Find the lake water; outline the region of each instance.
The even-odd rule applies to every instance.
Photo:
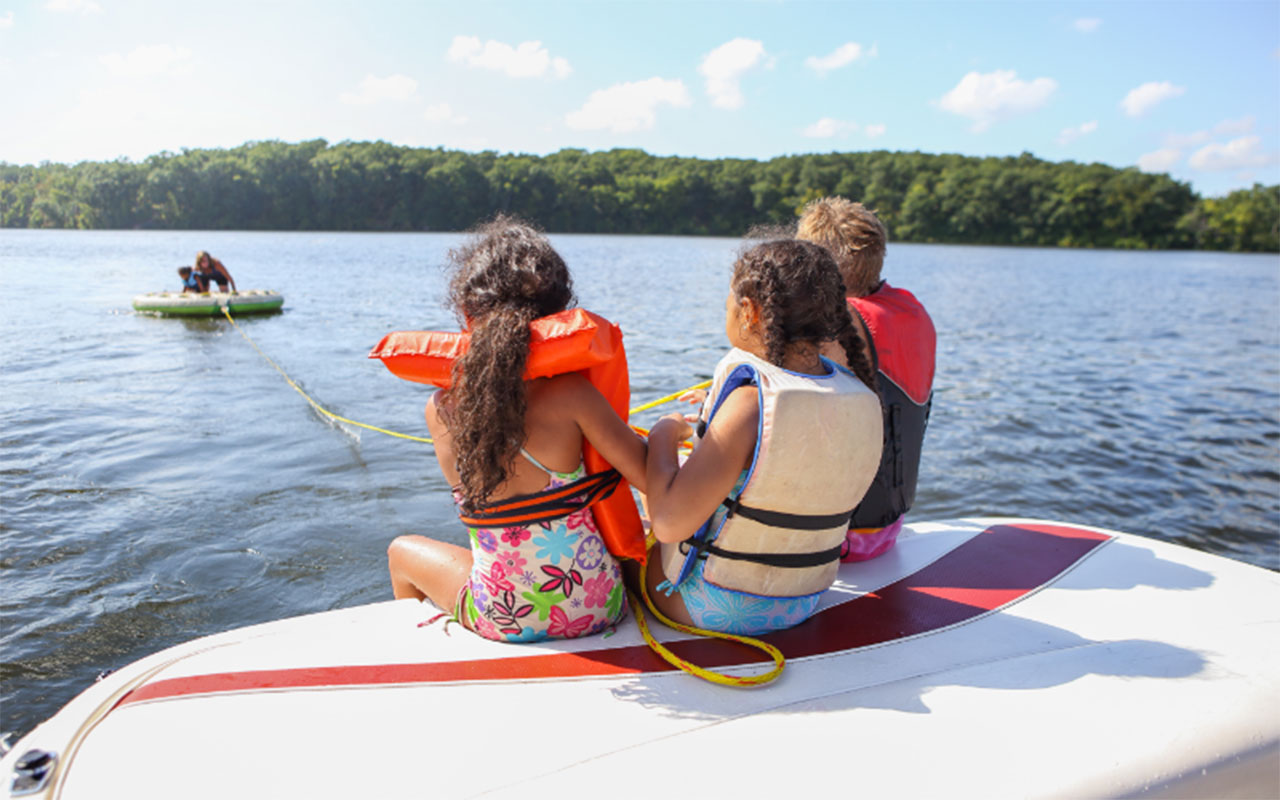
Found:
[[[429,446],[335,425],[313,411],[225,320],[158,319],[132,313],[133,294],[178,286],[176,268],[207,248],[226,263],[241,288],[275,288],[287,297],[283,314],[241,320],[242,328],[320,403],[341,416],[411,434],[425,434],[420,410],[428,389],[397,380],[365,354],[389,329],[457,327],[441,304],[444,256],[456,234],[0,231],[0,731],[24,733],[71,698],[98,674],[180,641],[244,625],[390,598],[384,550],[394,536],[412,532],[464,542]],[[936,391],[913,520],[979,515],[1017,515],[1069,520],[1159,538],[1275,569],[1280,563],[1280,260],[1274,256],[1107,252],[891,244],[884,275],[915,292],[933,315],[940,339]],[[552,235],[575,275],[580,304],[617,321],[626,333],[635,405],[705,379],[724,350],[723,301],[737,241],[725,239]]]

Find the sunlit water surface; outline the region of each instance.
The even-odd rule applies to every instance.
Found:
[[[332,424],[312,410],[227,322],[137,316],[129,305],[134,293],[178,286],[176,268],[207,248],[227,264],[241,288],[275,288],[287,297],[283,314],[242,320],[243,330],[313,397],[340,416],[420,435],[425,388],[397,380],[365,354],[390,329],[455,327],[442,302],[445,254],[458,235],[0,231],[0,731],[25,732],[72,697],[101,672],[189,638],[263,621],[390,598],[384,550],[395,535],[413,533],[464,541],[428,446]],[[892,245],[884,275],[915,292],[932,313],[940,337],[936,391],[913,520],[986,514],[1046,517],[1120,529],[1275,568],[1280,527],[1280,262],[1273,256]],[[553,235],[575,276],[581,304],[622,324],[636,404],[707,378],[724,349],[723,300],[737,241],[724,239]]]

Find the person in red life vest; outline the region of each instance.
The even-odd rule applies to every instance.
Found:
[[[626,607],[620,563],[609,551],[586,496],[598,493],[601,475],[620,476],[644,491],[646,444],[580,371],[526,380],[531,343],[531,322],[566,310],[574,301],[571,278],[564,261],[537,230],[513,218],[500,216],[480,228],[465,246],[449,254],[455,269],[449,288],[449,302],[470,334],[466,350],[453,364],[451,386],[434,394],[424,410],[439,466],[451,487],[469,536],[469,549],[414,534],[394,539],[387,554],[394,597],[428,599],[483,637],[520,643],[603,632],[624,617]],[[589,442],[617,472],[585,474],[583,440]],[[511,517],[514,510],[553,506],[554,516],[531,521]]]
[[[851,521],[844,561],[859,561],[873,558],[892,548],[901,527],[903,516],[914,503],[922,446],[931,406],[937,336],[932,320],[921,303],[909,291],[892,286],[880,277],[888,239],[885,227],[870,209],[841,197],[830,197],[812,202],[804,208],[797,229],[797,238],[821,245],[833,254],[845,283],[847,303],[869,359],[876,371],[885,414],[885,443],[879,472]],[[824,347],[823,354],[834,360],[843,359],[842,349],[833,342]]]
[[[227,292],[229,287],[232,292],[236,291],[235,281],[221,261],[213,257],[206,251],[200,251],[196,256],[194,277],[200,282],[199,292],[209,291],[210,284],[217,282],[220,291]]]

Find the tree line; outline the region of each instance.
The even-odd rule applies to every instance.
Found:
[[[594,152],[570,148],[545,156],[405,147],[382,142],[327,142],[319,139],[294,144],[266,140],[228,149],[194,149],[156,154],[138,163],[128,160],[23,166],[0,163],[0,226],[38,228],[432,231],[462,231],[499,211],[518,214],[553,232],[673,234],[739,236],[755,225],[787,225],[809,200],[833,194],[855,199],[878,211],[895,241],[1085,247],[1280,251],[1280,186],[1255,185],[1219,198],[1203,198],[1170,176],[1095,163],[1049,162],[1026,153],[1012,158],[882,151],[797,155],[766,160],[659,157],[634,148]]]

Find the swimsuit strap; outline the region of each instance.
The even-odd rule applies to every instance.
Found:
[[[521,455],[533,465],[553,478],[558,474],[547,468],[529,453],[525,448],[521,447],[520,450]]]

